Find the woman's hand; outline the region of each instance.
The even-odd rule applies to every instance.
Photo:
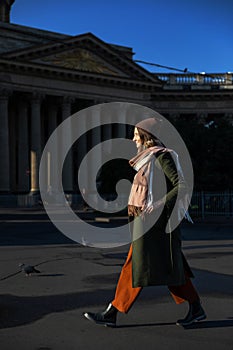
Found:
[[[165,202],[164,204],[164,200],[160,199],[162,200],[159,200],[147,206],[147,204],[142,210],[142,215],[145,214],[150,214],[155,210],[156,210],[162,206],[164,206]]]

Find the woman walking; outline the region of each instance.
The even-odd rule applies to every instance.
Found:
[[[179,225],[172,225],[171,218],[177,200],[178,194],[186,192],[186,185],[176,156],[174,151],[168,149],[155,137],[157,126],[156,118],[148,118],[135,125],[133,140],[137,148],[137,155],[130,161],[130,165],[137,171],[132,185],[128,203],[128,214],[132,229],[132,240],[126,261],[121,271],[114,298],[105,310],[97,313],[85,312],[84,315],[87,319],[96,323],[108,326],[116,326],[118,312],[127,313],[133,305],[140,293],[143,287],[161,285],[167,286],[174,300],[178,304],[188,301],[189,309],[185,318],[178,320],[175,324],[186,326],[206,318],[198,293],[191,282],[192,272],[181,250],[181,237]],[[161,172],[165,178],[166,192],[161,198],[159,192],[161,185]],[[157,214],[157,220],[153,219]]]

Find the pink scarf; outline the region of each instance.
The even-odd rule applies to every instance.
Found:
[[[129,161],[129,163],[138,173],[135,175],[128,201],[128,205],[137,207],[142,208],[152,199],[152,186],[153,168],[155,157],[164,152],[169,150],[165,148],[160,146],[156,146],[145,149]]]
[[[135,167],[137,163],[138,162],[139,162],[147,156],[152,153],[152,154],[156,156],[158,152],[160,152],[162,153],[168,150],[169,149],[159,146],[152,146],[154,147],[147,148],[139,153],[134,157],[130,160],[129,159],[129,164],[133,167]]]

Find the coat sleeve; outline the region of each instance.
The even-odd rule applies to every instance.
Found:
[[[158,156],[157,160],[156,160],[159,164],[164,174],[165,174],[167,186],[167,192],[165,196],[163,198],[164,203],[165,201],[165,206],[167,210],[167,214],[170,216],[176,202],[177,196],[179,192],[179,197],[184,195],[187,191],[187,187],[185,182],[182,176],[179,176],[176,165],[170,153],[169,152],[165,152]]]

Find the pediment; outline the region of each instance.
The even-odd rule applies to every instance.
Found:
[[[133,59],[129,57],[129,48],[119,46],[106,43],[91,33],[88,33],[76,36],[73,36],[50,43],[42,45],[39,45],[6,54],[4,58],[14,59],[15,61],[33,63],[53,67],[57,69],[61,68],[62,70],[66,69],[70,71],[92,73],[137,80],[146,82],[162,84],[157,78],[133,61]]]
[[[75,70],[96,73],[112,75],[117,76],[123,76],[127,77],[127,75],[123,72],[115,67],[114,67],[107,62],[96,54],[84,48],[77,48],[72,50],[66,50],[62,52],[44,57],[39,58],[32,61],[42,64],[70,69]]]

